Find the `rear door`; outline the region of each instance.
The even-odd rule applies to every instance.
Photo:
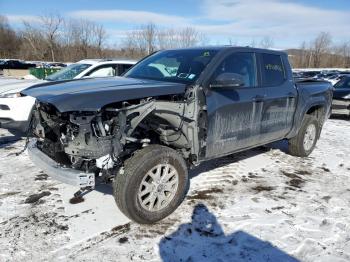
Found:
[[[287,75],[291,72],[288,61],[286,56],[273,53],[260,53],[258,57],[259,57],[261,77],[261,87],[264,93],[264,97],[260,133],[260,141],[264,142],[268,142],[282,138],[291,130],[293,123],[293,118],[296,106],[297,92],[296,88],[291,76]]]
[[[239,75],[244,81],[244,85],[237,87],[227,87],[213,88],[209,87],[206,97],[208,118],[208,126],[206,152],[206,158],[212,158],[228,154],[235,151],[248,147],[257,143],[256,139],[258,138],[259,134],[261,112],[263,103],[261,89],[258,88],[258,78],[255,53],[251,52],[234,52],[224,57],[217,67],[210,79],[211,84],[220,74],[227,73],[231,73]]]

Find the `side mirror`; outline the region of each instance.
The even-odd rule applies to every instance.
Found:
[[[210,85],[211,88],[218,88],[240,87],[245,86],[245,83],[243,78],[241,75],[234,73],[223,73],[219,75],[216,78]]]

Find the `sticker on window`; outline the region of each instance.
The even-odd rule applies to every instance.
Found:
[[[196,75],[195,74],[191,74],[187,77],[192,80],[193,79],[194,79]]]
[[[184,79],[189,77],[189,74],[185,73],[180,73],[180,75],[179,73],[177,77],[179,78],[183,78]]]
[[[281,65],[266,64],[265,66],[266,70],[271,70],[278,71],[282,72],[282,68]]]

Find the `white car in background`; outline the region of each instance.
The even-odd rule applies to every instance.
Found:
[[[37,84],[44,83],[48,81],[60,81],[93,77],[103,77],[118,76],[122,74],[135,64],[136,64],[136,61],[130,60],[116,60],[94,59],[87,60],[82,60],[76,63],[72,64],[49,76],[44,80],[27,80],[4,78],[0,78],[0,127],[7,129],[15,133],[22,133],[26,131],[31,117],[33,107],[35,102],[34,98],[27,96],[21,96],[20,92],[27,88]]]

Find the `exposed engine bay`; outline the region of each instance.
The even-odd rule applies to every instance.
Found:
[[[38,138],[37,148],[61,165],[90,173],[101,174],[111,177],[123,165],[123,161],[138,149],[154,143],[166,145],[179,151],[190,164],[194,164],[198,161],[199,155],[203,155],[205,151],[206,118],[204,117],[203,108],[198,104],[198,100],[194,97],[198,95],[195,88],[190,88],[186,94],[144,99],[118,103],[107,106],[97,112],[67,112],[61,113],[49,104],[37,102],[32,121],[33,135]]]

